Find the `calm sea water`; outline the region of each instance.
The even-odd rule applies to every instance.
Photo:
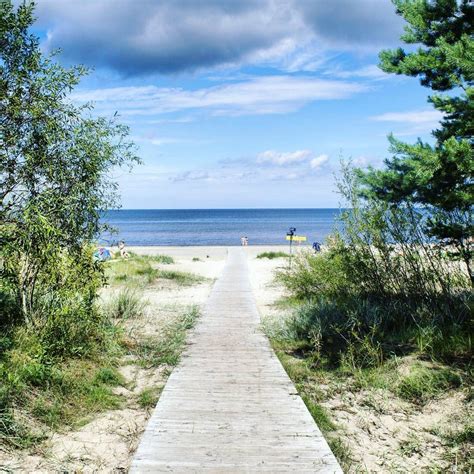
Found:
[[[208,210],[126,210],[110,211],[105,214],[103,220],[117,229],[119,233],[103,235],[100,241],[110,245],[122,239],[128,245],[159,245],[182,246],[205,245],[240,245],[240,236],[248,236],[249,245],[286,244],[285,237],[289,227],[296,227],[296,234],[307,236],[309,244],[315,241],[323,242],[326,236],[334,229],[340,209],[210,209]]]

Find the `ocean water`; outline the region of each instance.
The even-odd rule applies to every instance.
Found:
[[[206,210],[123,210],[109,211],[103,215],[103,221],[115,228],[118,233],[102,235],[100,240],[104,244],[112,245],[120,240],[124,240],[127,245],[142,245],[151,246],[155,245],[184,246],[209,245],[240,245],[240,236],[248,236],[249,245],[271,245],[286,244],[286,233],[290,227],[296,228],[296,234],[306,236],[309,244],[315,241],[322,242],[336,226],[339,209],[210,209]]]

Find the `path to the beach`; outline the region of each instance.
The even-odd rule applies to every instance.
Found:
[[[224,473],[264,471],[274,473],[292,472],[297,473],[327,473],[342,472],[327,444],[259,327],[259,317],[249,280],[245,251],[240,248],[230,248],[224,272],[214,286],[202,316],[194,331],[181,363],[170,376],[141,441],[131,468],[131,473],[160,472],[205,472]]]

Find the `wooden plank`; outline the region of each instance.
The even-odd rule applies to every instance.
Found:
[[[260,322],[249,279],[245,254],[241,248],[230,248],[223,274],[214,287],[202,316],[190,339],[181,363],[172,373],[148,424],[133,461],[130,472],[135,473],[158,472],[191,472],[222,473],[253,472],[342,473],[341,469],[321,433],[260,329]]]

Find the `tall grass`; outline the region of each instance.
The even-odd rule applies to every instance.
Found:
[[[180,359],[181,353],[185,345],[187,331],[194,326],[200,314],[198,307],[193,305],[173,319],[164,329],[160,335],[156,336],[149,336],[144,338],[131,347],[131,353],[137,357],[138,362],[141,366],[149,368],[164,365],[171,367],[177,365]]]
[[[146,306],[142,296],[137,290],[130,288],[123,288],[108,303],[106,306],[106,311],[110,318],[124,320],[137,318],[141,316]]]
[[[392,209],[379,201],[359,200],[354,174],[346,168],[340,187],[341,192],[352,205],[352,210],[341,213],[341,230],[328,239],[327,251],[316,255],[308,252],[296,256],[292,267],[280,270],[277,276],[293,299],[302,303],[288,321],[286,330],[292,337],[306,341],[314,347],[315,352],[328,357],[334,363],[351,363],[354,367],[380,365],[385,358],[415,350],[434,358],[468,358],[472,351],[472,291],[468,276],[456,263],[449,260],[444,252],[423,231],[426,214],[408,205]]]

